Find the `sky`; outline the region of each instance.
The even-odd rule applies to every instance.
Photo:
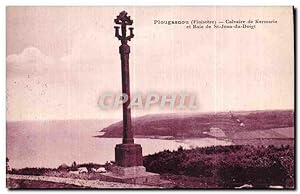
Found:
[[[134,31],[135,37],[128,43],[131,47],[130,60],[130,70],[131,94],[138,93],[146,94],[154,92],[164,95],[185,92],[195,95],[197,99],[198,109],[190,110],[181,110],[166,108],[161,109],[156,107],[145,110],[132,110],[133,116],[138,116],[157,113],[182,112],[200,112],[246,110],[293,109],[294,105],[294,73],[292,7],[286,7],[7,7],[6,29],[7,105],[7,120],[97,119],[122,119],[122,108],[115,110],[102,110],[96,105],[101,94],[109,92],[121,93],[121,74],[120,57],[118,51],[120,43],[114,36],[114,25],[113,20],[122,10],[126,10],[134,21]],[[257,26],[255,30],[247,29],[186,29],[184,25],[155,25],[153,21],[158,20],[197,20],[254,19],[269,20],[276,19],[278,23]]]

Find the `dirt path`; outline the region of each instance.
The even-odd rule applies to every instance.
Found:
[[[96,188],[102,189],[107,188],[117,189],[136,188],[158,188],[145,185],[139,185],[120,183],[112,182],[108,182],[96,180],[87,180],[68,178],[55,177],[45,176],[41,176],[23,175],[7,174],[6,177],[8,179],[26,180],[39,181],[46,181],[58,183],[62,183],[75,185],[83,187]]]

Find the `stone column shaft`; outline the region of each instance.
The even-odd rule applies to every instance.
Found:
[[[128,99],[126,103],[123,103],[123,144],[133,144],[134,142],[133,133],[131,125],[131,108],[129,107],[130,101],[130,93],[129,64],[129,58],[130,48],[127,44],[123,44],[119,47],[119,51],[121,58],[121,62],[122,82],[122,93],[127,95]]]

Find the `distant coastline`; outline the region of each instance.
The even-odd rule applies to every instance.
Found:
[[[290,140],[294,138],[294,110],[268,110],[266,111],[247,111],[210,113],[186,114],[172,114],[150,115],[134,118],[132,122],[132,126],[134,129],[136,138],[166,139],[170,140],[198,138],[214,138],[222,140],[226,139],[230,140],[253,139],[264,139],[281,140],[285,139]],[[103,134],[94,137],[105,138],[109,137],[122,138],[122,121],[110,125],[100,131]]]

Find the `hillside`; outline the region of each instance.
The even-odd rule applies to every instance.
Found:
[[[134,118],[132,124],[136,136],[147,136],[151,137],[168,136],[175,138],[210,137],[210,136],[229,138],[237,137],[237,133],[243,135],[241,132],[245,132],[261,130],[268,130],[276,128],[281,128],[294,127],[294,111],[290,110],[278,110],[274,111],[256,111],[234,112],[207,113],[189,114],[172,114],[150,115]],[[101,130],[105,134],[97,137],[122,137],[122,122],[117,122]],[[276,133],[275,137],[282,137]]]

